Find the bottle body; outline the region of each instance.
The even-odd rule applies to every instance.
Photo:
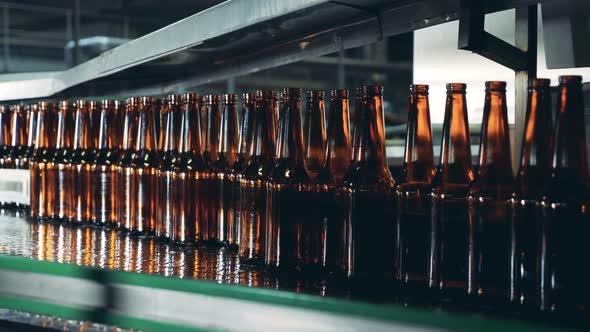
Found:
[[[55,124],[56,116],[55,105],[47,102],[41,102],[38,107],[36,133],[37,145],[33,153],[30,165],[31,187],[31,209],[30,213],[31,217],[40,220],[46,220],[50,217],[49,207],[52,207],[53,195],[48,177],[48,167],[55,152]]]

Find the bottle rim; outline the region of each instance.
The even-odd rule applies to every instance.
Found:
[[[0,104],[0,113],[4,113],[9,111],[9,106],[7,105],[2,104],[1,106]]]
[[[65,109],[65,110],[69,109],[71,104],[70,101],[66,100],[61,100],[59,103],[59,108],[61,109]]]
[[[199,94],[195,93],[185,93],[180,96],[181,101],[185,102],[194,102],[200,99],[200,98]]]
[[[256,92],[247,92],[242,94],[242,99],[243,103],[250,103],[254,101],[258,96],[257,90]]]
[[[300,98],[301,96],[301,91],[303,91],[299,88],[284,88],[282,92],[282,96],[283,98],[287,97],[296,98]]]
[[[582,84],[582,76],[578,75],[563,75],[559,76],[559,84],[562,85],[578,85]]]
[[[466,91],[466,86],[468,86],[464,83],[447,83],[446,87],[447,91],[448,92],[452,93],[453,92],[461,92],[465,93]]]
[[[372,96],[382,96],[383,92],[383,86],[381,85],[365,85],[361,87],[362,94],[363,98],[365,96],[369,97]]]
[[[330,93],[333,99],[334,98],[339,98],[337,97],[344,98],[348,98],[349,91],[346,89],[332,89]]]
[[[154,98],[150,96],[144,96],[140,97],[141,104],[146,105],[153,104],[154,102]]]
[[[235,103],[237,100],[237,95],[235,94],[223,94],[222,97],[222,103],[226,104],[229,103]]]
[[[131,97],[127,99],[127,105],[130,106],[138,106],[140,103],[140,98],[138,97]]]
[[[316,99],[323,99],[325,94],[323,90],[306,90],[307,98],[311,100]]]
[[[533,79],[529,79],[528,86],[531,88],[535,88],[550,87],[551,80],[546,78],[531,78]]]
[[[175,94],[169,94],[165,99],[165,101],[169,103],[169,104],[173,104],[177,105],[179,102],[180,96]]]
[[[410,84],[409,89],[410,93],[424,93],[428,94],[429,89],[429,85],[425,84]]]
[[[485,84],[486,91],[505,91],[506,89],[506,85],[507,85],[505,81],[486,81]]]

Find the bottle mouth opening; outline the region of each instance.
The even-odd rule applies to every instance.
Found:
[[[335,98],[338,97],[347,98],[349,93],[347,89],[335,89],[331,90],[331,96]]]
[[[550,79],[542,78],[535,78],[529,80],[528,85],[531,88],[550,87]]]
[[[141,98],[140,96],[141,103],[144,105],[148,105],[153,103],[155,98],[147,96],[142,96]]]
[[[409,90],[411,94],[413,92],[422,93],[428,93],[429,89],[429,85],[423,84],[410,84]]]
[[[113,100],[105,99],[101,101],[102,108],[108,108],[113,107],[115,103],[114,102]]]
[[[506,89],[506,82],[504,81],[486,81],[485,84],[486,90],[495,91],[505,91]]]
[[[464,83],[449,83],[446,85],[447,91],[448,92],[465,92],[466,90],[466,86],[468,86]]]
[[[171,104],[178,104],[179,102],[179,96],[177,95],[171,94],[166,97],[166,101]]]
[[[218,104],[220,100],[220,96],[218,95],[208,95],[205,97],[205,101],[208,105],[217,104]]]
[[[282,92],[283,97],[287,97],[300,98],[301,94],[301,89],[299,88],[284,88]]]
[[[243,93],[242,95],[242,99],[244,103],[248,103],[253,101],[257,98],[258,94],[256,92],[252,93],[253,92],[249,92],[247,93]]]
[[[13,113],[14,112],[20,112],[24,109],[24,105],[18,104],[14,104],[16,105],[13,105],[11,109]]]
[[[560,84],[569,85],[580,85],[582,82],[582,76],[576,75],[561,75],[563,76],[559,76],[559,82]]]
[[[323,99],[324,97],[324,91],[322,90],[309,90],[306,92],[308,99]]]
[[[60,109],[67,109],[69,108],[71,104],[70,102],[66,100],[63,100],[59,102],[59,105]]]
[[[141,100],[137,97],[131,97],[127,99],[127,104],[131,106],[135,106],[139,105],[140,101]]]

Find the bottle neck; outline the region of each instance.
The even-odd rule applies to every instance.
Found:
[[[320,167],[325,160],[326,146],[325,115],[325,108],[323,96],[319,96],[316,92],[310,92],[314,96],[309,97],[306,106],[306,112],[304,129],[305,133],[305,155],[307,166],[311,168],[311,166]]]
[[[165,110],[163,114],[164,120],[163,127],[161,128],[162,136],[161,150],[164,152],[174,152],[178,150],[176,131],[175,132],[178,111],[176,105],[167,105]]]
[[[355,138],[353,160],[357,163],[364,163],[372,165],[377,168],[387,168],[385,150],[384,118],[382,100],[382,96],[378,95],[370,95],[362,98],[362,104],[356,117],[355,128]]]
[[[464,184],[469,184],[474,178],[471,157],[471,152],[465,92],[448,92],[447,97],[442,137],[440,160],[440,170],[442,177],[442,181]]]
[[[138,111],[137,138],[135,148],[136,151],[155,151],[156,144],[155,140],[156,136],[155,131],[155,121],[154,117],[155,115],[150,104],[146,105],[141,105]]]
[[[350,140],[349,115],[349,104],[347,96],[339,96],[330,100],[330,109],[328,130],[326,159],[324,167],[329,171],[332,178],[338,182],[344,178],[346,172],[352,156],[352,152]]]
[[[3,109],[8,107],[6,106],[0,106],[0,107],[4,108],[0,111],[0,146],[6,146],[10,145],[11,140],[10,133],[10,123],[9,114],[8,110]]]
[[[432,145],[431,123],[430,120],[428,94],[420,92],[411,92],[410,96],[405,149],[403,169],[403,173],[405,177],[405,182],[423,182],[430,183],[434,176],[434,159]]]
[[[505,91],[488,90],[485,97],[484,110],[480,143],[478,178],[481,181],[492,182],[496,184],[509,184],[513,182],[512,173],[510,143]]]
[[[68,121],[69,109],[65,108],[61,108],[58,112],[57,116],[56,149],[67,149],[71,148],[71,141],[69,135],[68,136],[69,131],[68,126],[70,121]]]
[[[222,105],[220,130],[219,135],[219,154],[223,156],[230,166],[236,162],[238,154],[238,138],[239,133],[238,129],[237,108],[237,104],[234,102],[229,102]]]
[[[584,113],[583,98],[581,84],[561,84],[559,94],[559,104],[555,134],[555,147],[552,164],[554,176],[565,176],[570,177],[574,176],[581,182],[588,180],[588,172],[587,155],[585,145]]]
[[[37,140],[36,135],[37,113],[37,112],[34,106],[31,106],[31,109],[27,111],[27,141],[26,143],[28,148],[34,148],[36,145]]]
[[[179,145],[179,153],[191,153],[201,155],[201,139],[200,135],[201,129],[201,121],[196,104],[189,102],[184,102],[181,118],[180,138]]]
[[[116,126],[115,118],[116,114],[114,109],[110,107],[103,107],[100,112],[98,134],[98,138],[97,149],[102,150],[102,149],[111,150],[115,149],[115,124]]]
[[[220,125],[220,112],[219,107],[217,102],[207,105],[207,124],[205,150],[208,155],[209,161],[216,160],[218,156],[219,147],[220,147],[219,141]]]
[[[254,100],[248,99],[249,100],[244,100],[242,108],[241,118],[239,150],[238,153],[246,159],[250,157],[252,149],[254,132],[254,123],[256,115],[256,104]]]
[[[49,109],[42,109],[40,108],[37,115],[37,127],[36,131],[37,147],[46,149],[50,148],[54,148],[55,142],[53,139],[54,135],[53,130],[54,115],[52,114],[53,112]]]
[[[275,113],[274,107],[272,100],[262,99],[257,101],[254,116],[255,114],[255,119],[253,123],[254,127],[254,137],[251,155],[257,158],[261,158],[266,161],[270,161],[274,159],[275,149],[274,113]]]
[[[134,149],[135,143],[135,136],[136,138],[135,132],[137,121],[137,114],[134,108],[129,105],[127,109],[126,108],[123,124],[122,149],[126,151]]]
[[[301,120],[301,103],[300,98],[288,96],[283,101],[283,112],[280,124],[281,131],[279,134],[279,144],[277,158],[280,159],[289,160],[292,164],[305,167],[304,155],[303,134]]]
[[[26,143],[26,130],[27,128],[25,122],[25,116],[21,108],[14,110],[11,115],[11,130],[12,134],[11,141],[11,145],[15,147],[18,146],[24,146]]]
[[[90,118],[88,109],[81,108],[77,108],[75,115],[75,123],[74,136],[73,149],[90,149]]]

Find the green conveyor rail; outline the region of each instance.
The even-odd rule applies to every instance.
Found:
[[[192,280],[94,268],[8,256],[0,256],[0,307],[69,319],[91,321],[126,328],[138,328],[153,331],[199,331],[208,330],[241,331],[253,329],[260,330],[296,330],[353,331],[431,331],[435,330],[462,331],[519,331],[558,331],[556,329],[519,321],[485,318],[433,310],[405,308],[399,305],[384,305],[309,295],[291,292],[220,284],[210,281]]]

